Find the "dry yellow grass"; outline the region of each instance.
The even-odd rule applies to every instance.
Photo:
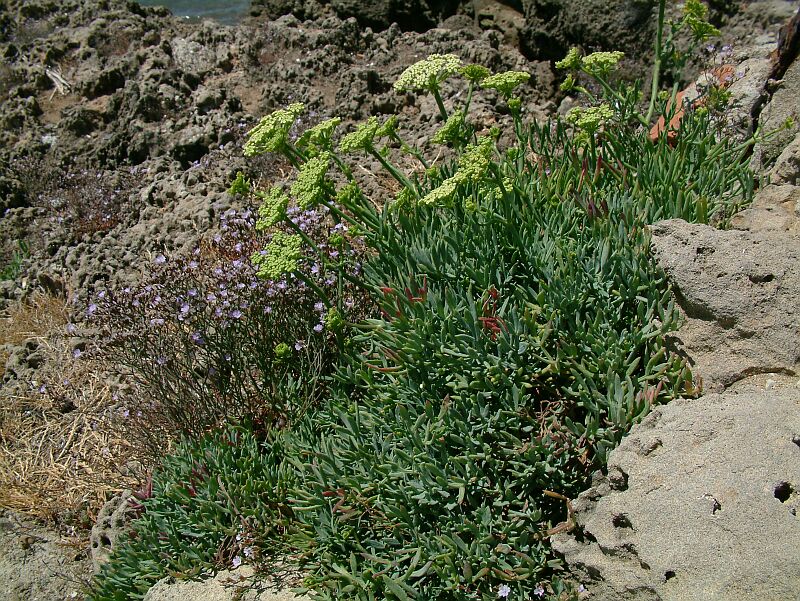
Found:
[[[121,473],[129,453],[127,442],[115,431],[112,395],[104,378],[102,366],[90,359],[74,358],[65,329],[68,312],[64,300],[41,294],[11,309],[4,319],[0,319],[0,344],[23,344],[34,340],[44,357],[43,365],[37,370],[35,387],[26,382],[12,382],[0,391],[0,505],[45,521],[82,513],[91,518],[110,493],[134,482],[133,477]]]

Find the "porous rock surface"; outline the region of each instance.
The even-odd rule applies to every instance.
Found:
[[[90,548],[93,567],[95,573],[99,572],[101,567],[109,558],[117,543],[118,538],[128,524],[131,494],[131,490],[126,490],[119,494],[109,499],[100,510],[90,533]]]
[[[738,601],[742,599],[784,600],[797,598],[797,585],[800,580],[800,558],[797,543],[800,538],[800,407],[800,390],[794,380],[779,388],[773,383],[771,387],[708,395],[696,400],[679,400],[653,410],[609,456],[608,476],[599,479],[592,488],[581,494],[575,505],[579,533],[554,537],[556,551],[563,553],[572,573],[584,584],[592,599],[612,601]]]
[[[91,570],[91,564],[86,559],[86,553],[83,541],[74,536],[68,536],[10,512],[1,512],[0,517],[0,598],[4,601],[59,601],[81,599],[83,586]]]
[[[766,213],[783,227],[791,227],[793,231],[758,229],[759,220],[755,221],[755,231],[739,230],[719,230],[709,226],[686,223],[681,220],[667,220],[651,226],[654,253],[673,287],[676,299],[687,321],[674,337],[679,350],[688,356],[694,373],[702,378],[704,389],[708,391],[720,390],[752,374],[776,372],[795,374],[800,371],[800,238],[793,219],[798,189],[788,185],[790,213],[786,215],[781,202],[775,207],[766,203],[765,198],[776,200],[783,198],[773,187],[760,192],[753,214]],[[743,215],[739,223],[747,223]]]
[[[214,577],[201,581],[173,581],[169,578],[163,579],[154,585],[146,594],[143,601],[309,601],[309,597],[292,593],[290,587],[268,578],[258,578],[249,566],[244,566],[237,569],[220,571]]]

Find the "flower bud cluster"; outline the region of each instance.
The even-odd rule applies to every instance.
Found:
[[[253,253],[251,257],[252,263],[257,269],[258,276],[270,280],[278,280],[285,274],[296,271],[301,257],[302,238],[296,234],[290,234],[280,231],[276,231],[266,248],[262,251]]]
[[[247,134],[248,139],[244,147],[244,156],[253,156],[265,153],[278,151],[286,144],[288,133],[295,121],[306,108],[302,103],[292,103],[287,108],[278,110],[262,118],[260,122]]]
[[[432,54],[425,59],[416,63],[405,70],[393,85],[394,89],[399,92],[418,91],[423,90],[432,91],[438,88],[439,84],[452,75],[458,72],[462,62],[455,54]]]

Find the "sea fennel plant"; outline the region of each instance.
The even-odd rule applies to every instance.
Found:
[[[636,87],[614,87],[606,80],[619,57],[616,53],[583,57],[575,50],[564,66],[601,81],[605,96],[561,122],[524,124],[514,89],[527,79],[515,73],[493,75],[437,54],[401,75],[399,90],[420,89],[434,94],[444,125],[433,141],[450,143],[457,152],[454,161],[437,167],[402,141],[396,121],[371,119],[335,144],[333,132],[321,148],[291,148],[301,170],[322,155],[328,168],[317,180],[313,201],[327,208],[334,219],[363,236],[373,255],[355,282],[373,294],[383,316],[349,326],[357,344],[344,358],[330,400],[294,430],[290,460],[299,474],[291,505],[298,522],[294,540],[311,571],[306,585],[322,599],[492,599],[500,592],[512,598],[526,598],[542,588],[556,564],[546,540],[554,531],[569,528],[571,515],[561,498],[575,495],[623,434],[655,404],[696,389],[682,360],[666,350],[665,336],[678,322],[663,275],[650,259],[647,224],[657,218],[678,216],[700,221],[735,210],[752,190],[742,147],[715,139],[704,113],[690,110],[682,122],[678,146],[650,142]],[[478,137],[469,119],[469,101],[480,86],[498,90],[514,120],[516,143],[500,148],[496,132]],[[402,187],[397,199],[381,208],[359,188],[347,153],[371,154]],[[424,177],[408,175],[393,164],[383,139],[419,160]],[[441,98],[440,83],[463,74],[469,89],[463,106]],[[303,252],[316,253],[313,244],[303,243]]]

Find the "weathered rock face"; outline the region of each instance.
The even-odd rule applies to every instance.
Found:
[[[343,19],[355,17],[362,26],[371,27],[377,30],[384,30],[395,22],[405,31],[423,32],[436,26],[439,22],[456,13],[460,4],[467,4],[459,0],[378,0],[371,2],[360,2],[356,0],[254,0],[251,4],[251,14],[263,16],[274,19],[290,13],[299,19],[313,19],[327,11]]]
[[[9,512],[1,512],[0,517],[0,595],[4,601],[30,601],[34,600],[51,601],[70,599],[80,599],[81,584],[89,574],[91,567],[84,559],[80,541],[73,538],[70,546],[65,545],[65,540],[59,533]]]
[[[130,517],[130,500],[132,496],[130,490],[125,490],[120,494],[113,497],[104,504],[91,531],[90,540],[91,558],[95,574],[99,572],[102,565],[107,562],[117,543],[119,537],[128,525]]]
[[[0,16],[7,25],[0,43],[0,99],[0,213],[0,262],[11,256],[20,240],[30,241],[31,257],[24,266],[31,286],[43,278],[56,281],[85,301],[87,289],[130,284],[153,256],[187,251],[214,227],[217,219],[234,200],[224,191],[237,170],[254,170],[241,155],[242,136],[258,117],[290,102],[303,101],[309,109],[306,125],[335,114],[346,121],[399,112],[409,125],[409,142],[416,143],[439,125],[426,97],[396,94],[390,85],[405,67],[432,52],[457,52],[465,62],[480,62],[494,70],[523,69],[534,73],[535,83],[527,92],[526,107],[533,108],[551,93],[553,78],[547,63],[529,63],[517,50],[500,44],[501,35],[466,24],[414,34],[392,27],[376,35],[352,18],[343,20],[320,9],[304,24],[290,15],[272,22],[254,20],[236,27],[182,22],[157,9],[148,9],[120,0],[69,0],[61,4],[44,0],[12,0],[0,6]],[[494,98],[476,99],[475,109],[489,114]],[[0,305],[24,292],[1,288]],[[75,192],[92,179],[93,196]],[[272,179],[279,171],[261,164],[263,176]],[[72,184],[62,181],[69,172]]]
[[[284,582],[282,586],[277,585],[275,580],[256,576],[251,566],[243,566],[237,569],[220,571],[214,577],[201,582],[176,581],[166,578],[155,584],[144,597],[144,601],[309,601],[309,597],[296,595],[287,590],[291,586]],[[281,576],[290,580],[298,580],[297,574],[289,573]]]
[[[361,25],[380,31],[395,23],[404,31],[424,31],[437,26],[454,15],[463,15],[473,20],[475,25],[483,29],[496,29],[511,43],[518,46],[529,58],[539,60],[553,60],[562,58],[571,45],[580,45],[592,50],[611,49],[623,49],[632,54],[652,45],[652,11],[654,3],[650,0],[465,0],[383,0],[369,3],[346,0],[252,0],[251,13],[275,19],[289,13],[300,19],[313,18],[327,11],[341,18],[355,17]]]
[[[723,231],[707,226],[689,224],[681,220],[668,220],[652,226],[654,252],[657,260],[668,276],[687,321],[676,335],[676,343],[680,351],[688,356],[695,375],[700,376],[706,391],[719,390],[747,376],[758,373],[779,372],[794,374],[800,370],[800,237],[793,231]],[[780,202],[771,212],[783,226],[791,217],[779,217],[783,210]],[[774,192],[768,188],[759,198]]]
[[[555,536],[554,545],[596,601],[731,601],[743,599],[795,599],[800,578],[800,556],[797,552],[800,527],[800,390],[792,380],[784,387],[709,395],[697,400],[679,400],[654,410],[609,456],[608,476],[599,480],[591,489],[581,494],[576,504],[576,518],[580,534]]]
[[[641,56],[643,49],[651,47],[654,33],[654,2],[647,0],[527,0],[523,3],[526,20],[526,27],[521,38],[525,55],[541,59],[560,60],[571,46],[581,46],[590,51],[599,50],[623,50],[630,56]]]

